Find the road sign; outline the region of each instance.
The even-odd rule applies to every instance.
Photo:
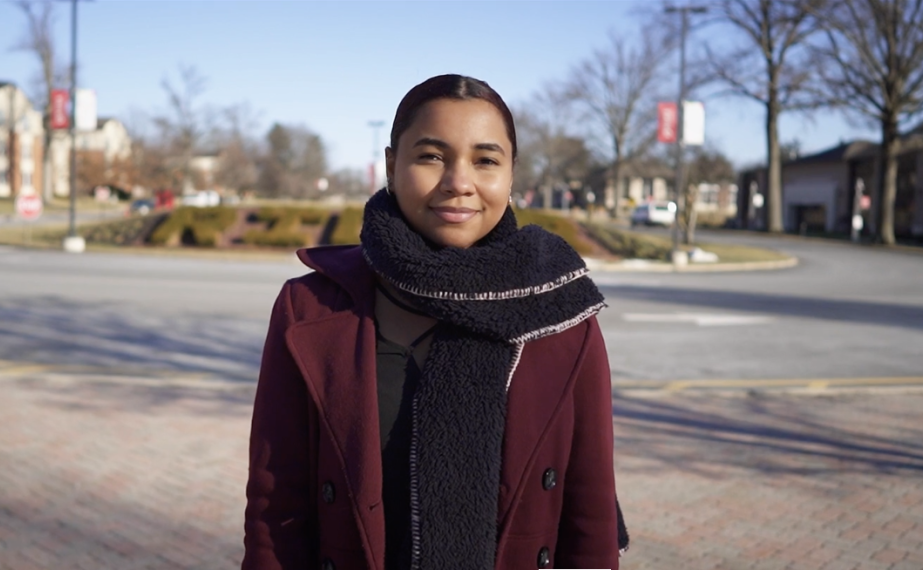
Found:
[[[16,200],[15,205],[17,214],[21,219],[30,221],[39,218],[43,211],[43,204],[40,196],[36,194],[21,194]]]

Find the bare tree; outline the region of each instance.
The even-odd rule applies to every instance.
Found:
[[[570,133],[568,127],[572,122],[562,101],[550,88],[535,95],[529,103],[516,110],[517,139],[519,149],[516,172],[514,178],[514,192],[521,194],[527,189],[538,188],[544,190],[543,206],[550,207],[551,190],[556,186],[566,185],[572,181],[585,179],[593,159],[584,139]]]
[[[26,29],[23,36],[12,48],[30,53],[39,61],[39,72],[34,89],[34,98],[43,112],[44,140],[43,174],[44,194],[46,200],[51,198],[52,165],[50,147],[52,132],[50,123],[51,107],[51,91],[66,83],[66,70],[57,59],[53,28],[55,19],[54,4],[50,1],[41,1],[17,0],[15,4],[26,18]]]
[[[807,40],[817,29],[816,13],[825,4],[825,0],[720,0],[715,6],[719,19],[740,31],[745,39],[740,47],[719,58],[708,51],[714,75],[721,82],[730,87],[732,93],[751,99],[764,106],[768,173],[767,191],[768,229],[772,232],[783,232],[781,173],[781,156],[778,129],[779,116],[785,111],[805,110],[817,106],[811,87],[810,67],[807,63]]]
[[[673,41],[653,26],[643,31],[636,43],[631,43],[625,35],[610,33],[608,46],[595,52],[572,69],[570,76],[562,86],[563,93],[582,113],[589,122],[592,133],[599,139],[606,142],[600,146],[611,161],[609,186],[612,190],[605,201],[608,208],[618,213],[619,185],[623,163],[645,154],[656,140],[656,89],[661,83],[661,73],[668,55],[673,48]]]
[[[899,125],[923,115],[923,0],[836,0],[825,13],[822,23],[827,41],[817,49],[818,64],[832,103],[849,108],[878,122],[881,130],[880,162],[877,185],[879,199],[878,210],[877,237],[885,244],[894,244],[894,209],[897,192],[898,155],[900,151]]]
[[[179,67],[179,83],[175,84],[166,78],[162,80],[161,85],[167,95],[168,111],[154,117],[153,122],[159,132],[159,137],[168,152],[173,158],[173,168],[176,172],[175,176],[184,186],[192,182],[191,160],[210,129],[210,110],[199,102],[205,90],[206,79],[192,66],[179,65]]]
[[[239,104],[224,109],[220,112],[221,120],[212,133],[213,146],[220,151],[221,158],[216,176],[216,183],[239,192],[253,189],[257,183],[260,152],[259,145],[252,135],[257,127],[257,118],[248,104]]]

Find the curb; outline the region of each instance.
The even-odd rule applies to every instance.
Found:
[[[799,260],[795,257],[785,259],[773,261],[725,263],[699,264],[691,264],[684,266],[675,266],[669,263],[636,259],[625,260],[618,262],[608,262],[593,258],[584,258],[587,268],[594,271],[653,273],[697,273],[730,272],[761,271],[784,269],[798,266]]]

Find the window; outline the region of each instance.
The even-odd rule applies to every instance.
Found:
[[[32,158],[32,145],[25,142],[22,146],[22,160],[28,160]]]
[[[30,172],[24,172],[22,176],[22,186],[27,186],[31,187],[32,185],[32,173]]]

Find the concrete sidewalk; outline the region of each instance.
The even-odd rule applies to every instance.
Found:
[[[618,488],[632,538],[632,547],[623,560],[623,569],[904,569],[923,569],[923,394],[894,392],[818,395],[817,396],[682,393],[657,396],[617,396],[614,400]],[[125,378],[20,373],[0,376],[0,569],[234,569],[240,562],[247,446],[253,386],[191,378],[167,386]]]

